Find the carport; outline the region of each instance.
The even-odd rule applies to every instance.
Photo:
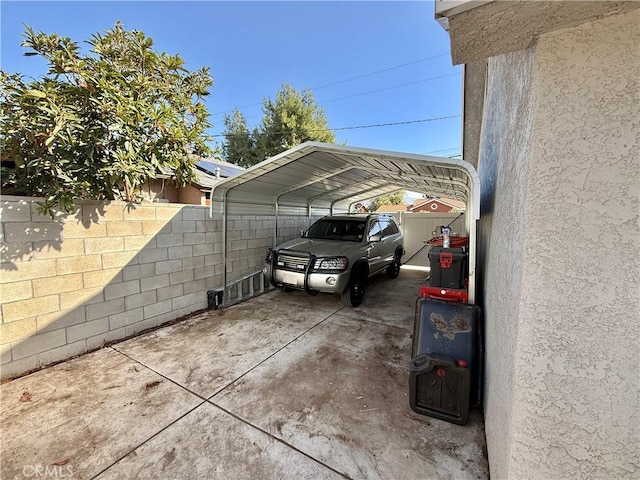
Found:
[[[274,215],[276,225],[273,242],[278,240],[278,215],[305,215],[310,217],[350,212],[353,205],[380,195],[405,190],[457,199],[465,202],[467,206],[465,221],[469,239],[468,266],[468,282],[469,304],[475,304],[476,223],[480,213],[480,200],[479,177],[473,166],[464,160],[312,142],[307,142],[267,160],[235,176],[218,183],[211,192],[211,214],[222,214],[223,272],[223,291],[227,293],[227,217],[236,214]]]
[[[482,413],[472,410],[468,425],[460,426],[417,414],[409,408],[407,386],[416,294],[423,277],[417,271],[404,271],[397,279],[375,278],[370,284],[372,300],[355,309],[345,308],[336,295],[273,291],[245,303],[203,313],[54,366],[2,385],[0,423],[3,432],[1,477],[14,478],[45,476],[100,479],[145,478],[295,478],[378,479],[413,478],[473,479],[488,478]],[[468,206],[467,225],[474,252],[478,199],[477,176],[471,165],[455,160],[310,143],[289,151],[218,185],[215,194],[224,217],[234,213],[319,215],[347,211],[351,203],[402,188],[465,199]]]

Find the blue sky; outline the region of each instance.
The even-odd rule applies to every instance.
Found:
[[[234,2],[126,2],[36,2],[3,0],[0,5],[1,25],[1,69],[37,78],[46,72],[45,62],[36,57],[23,57],[25,49],[20,46],[25,23],[40,31],[68,36],[80,43],[109,28],[119,19],[127,29],[141,30],[154,39],[155,49],[184,57],[189,70],[209,65],[214,82],[207,104],[213,125],[210,134],[219,135],[223,130],[223,114],[239,106],[251,127],[261,121],[261,99],[274,96],[285,81],[297,89],[312,89],[318,104],[325,110],[330,128],[340,128],[454,117],[447,119],[384,127],[336,130],[337,141],[354,146],[447,156],[459,155],[461,144],[461,67],[451,65],[448,36],[435,20],[433,2]]]

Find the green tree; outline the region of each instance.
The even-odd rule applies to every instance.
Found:
[[[382,195],[374,198],[371,202],[369,208],[370,211],[374,212],[383,205],[404,205],[404,191],[399,191],[394,193]]]
[[[259,158],[256,143],[255,136],[248,129],[245,118],[241,112],[236,108],[231,115],[224,115],[225,134],[224,132],[225,140],[222,145],[222,154],[226,161],[244,167],[248,167],[260,162],[264,158]]]
[[[34,31],[27,26],[22,46],[32,49],[24,55],[38,55],[47,60],[49,67],[47,75],[26,83],[19,74],[8,75],[2,71],[0,78],[0,142],[2,160],[15,162],[15,168],[4,172],[3,185],[18,193],[45,197],[41,208],[50,214],[55,206],[70,212],[78,199],[123,199],[135,202],[139,187],[149,178],[154,178],[161,169],[172,169],[178,184],[185,184],[194,178],[193,158],[210,153],[205,132],[209,126],[207,109],[201,99],[209,94],[212,79],[206,67],[194,72],[186,71],[182,57],[154,51],[152,39],[137,31],[127,31],[117,22],[113,29],[93,36],[87,43],[91,46],[89,54],[82,54],[77,43],[66,37]]]
[[[254,164],[310,140],[331,143],[335,143],[335,135],[328,126],[325,112],[317,105],[313,93],[309,90],[299,91],[285,83],[277,93],[274,100],[267,98],[263,100],[263,115],[261,123],[250,133],[241,114],[236,109],[231,117],[225,117],[225,141],[222,149],[227,161],[245,166]],[[254,155],[245,154],[246,148],[251,144],[254,150]],[[239,157],[238,153],[244,154]]]
[[[313,94],[309,89],[299,92],[286,83],[277,93],[275,100],[267,99],[263,100],[263,118],[261,124],[258,128],[259,134],[259,144],[265,157],[272,156],[310,140],[331,143],[335,143],[335,135],[328,127],[325,112],[317,105]]]

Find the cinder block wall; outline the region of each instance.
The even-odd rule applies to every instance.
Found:
[[[106,342],[116,340],[205,308],[207,304],[206,292],[222,283],[222,217],[209,218],[208,207],[172,204],[147,204],[133,207],[121,202],[81,204],[75,214],[57,214],[54,219],[37,213],[36,199],[2,196],[0,210],[1,235],[0,296],[2,305],[0,311],[1,377],[5,378],[94,349]],[[228,279],[235,279],[261,266],[267,249],[273,242],[275,220],[273,216],[236,216],[228,218]],[[278,224],[279,241],[292,238],[309,225],[306,217],[280,217]]]

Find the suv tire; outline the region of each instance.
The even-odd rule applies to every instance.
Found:
[[[396,251],[394,258],[391,264],[390,263],[386,270],[387,277],[393,279],[398,277],[400,271],[401,261],[401,252]]]
[[[364,295],[367,279],[367,275],[364,269],[360,268],[352,272],[348,286],[342,294],[342,301],[345,306],[353,308],[358,307],[362,302]]]

